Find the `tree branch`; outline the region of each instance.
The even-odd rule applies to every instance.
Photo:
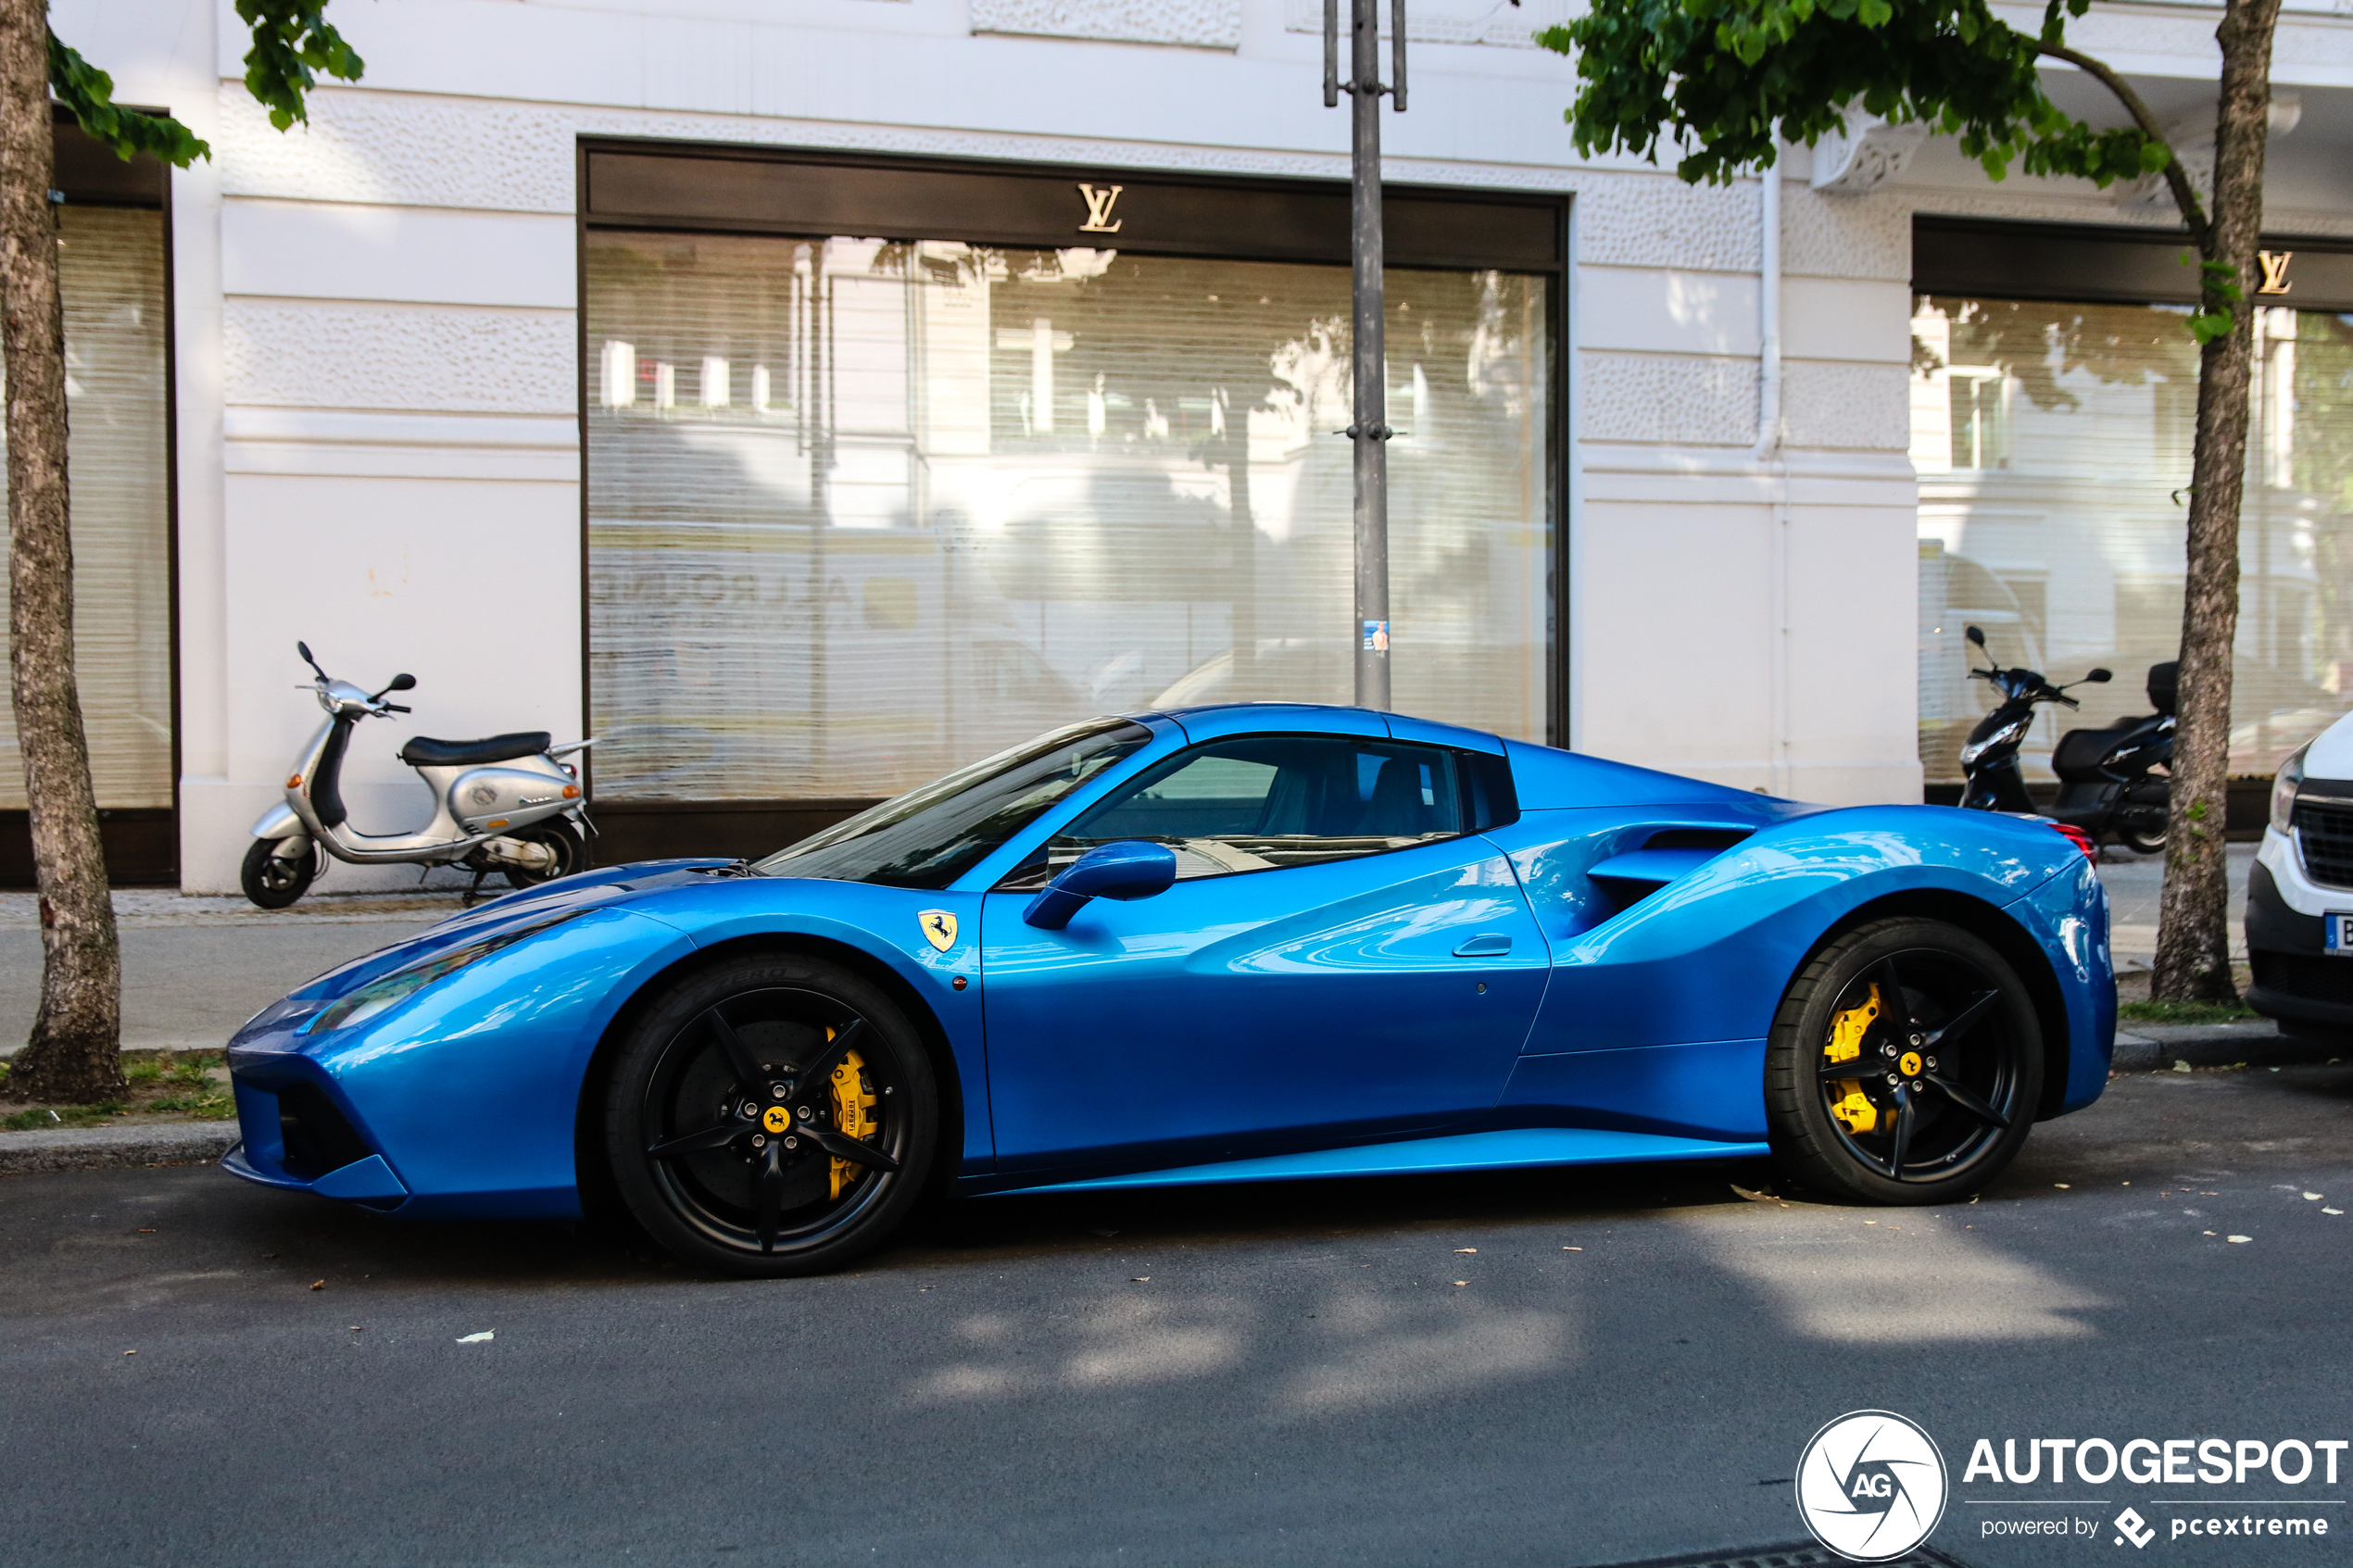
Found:
[[[2162,173],[2201,256],[2211,255],[2211,225],[2181,162],[2151,110],[2131,85],[2103,62],[2067,46],[2037,39],[2031,41],[2039,54],[2065,61],[2090,75],[2108,88],[2121,103],[2145,135],[2166,147],[2168,161]]]

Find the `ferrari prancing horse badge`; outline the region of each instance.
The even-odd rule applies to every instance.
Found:
[[[918,918],[925,936],[937,950],[944,953],[955,943],[958,927],[957,916],[950,911],[937,909],[919,911]]]

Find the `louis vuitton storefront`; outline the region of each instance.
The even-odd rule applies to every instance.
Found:
[[[1334,182],[1184,180],[1081,169],[873,160],[589,142],[581,146],[587,693],[605,859],[671,849],[755,853],[1059,722],[1138,706],[1278,696],[1347,702],[1352,568],[1347,189]],[[1414,521],[1394,544],[1398,707],[1518,735],[1555,734],[1560,686],[1552,610],[1560,533],[1564,201],[1398,190],[1390,196],[1388,317],[1393,506]]]

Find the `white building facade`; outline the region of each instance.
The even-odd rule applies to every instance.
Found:
[[[345,783],[358,825],[382,833],[422,818],[423,794],[392,756],[404,734],[594,733],[598,855],[756,851],[1055,723],[1103,710],[1227,696],[1349,699],[1347,113],[1321,107],[1320,6],[1296,0],[389,0],[333,14],[368,64],[363,84],[318,91],[308,128],[279,134],[244,92],[234,11],[193,0],[71,0],[53,23],[135,103],[168,107],[213,144],[212,161],[164,177],[62,161],[84,686],[118,875],[221,892],[316,719],[294,642],[355,680],[416,673],[412,725],[362,730]],[[2194,370],[2164,208],[2141,193],[1985,177],[1945,147],[1872,129],[1781,164],[1780,432],[1761,428],[1765,261],[1759,183],[1692,188],[1645,164],[1578,158],[1564,121],[1574,66],[1528,44],[1552,1],[1414,0],[1411,111],[1387,115],[1395,683],[1400,709],[1782,795],[1835,802],[1916,798],[1957,776],[1949,754],[1980,703],[1958,672],[1963,621],[1983,622],[2005,660],[2115,664],[2111,717],[2172,636]],[[2298,10],[2281,25],[2270,213],[2284,294],[2266,299],[2237,746],[2253,774],[2353,701],[2353,18]],[[2070,38],[2131,74],[2164,113],[2211,118],[2213,8],[2100,5]],[[339,868],[336,886],[403,879]]]

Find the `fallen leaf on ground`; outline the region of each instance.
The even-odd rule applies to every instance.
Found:
[[[2324,1214],[2334,1215],[2342,1215],[2345,1211],[2336,1208],[2324,1207],[2322,1210]]]
[[[2306,1200],[2319,1200],[2324,1198],[2323,1194],[2312,1192],[2306,1192],[2301,1195]]]
[[[1458,1280],[1453,1282],[1455,1286],[1466,1286],[1469,1282]]]
[[[495,1331],[483,1331],[456,1338],[457,1343],[466,1344],[488,1342],[494,1339]]]
[[[1462,1248],[1454,1249],[1455,1253],[1461,1255],[1476,1254],[1478,1249],[1473,1248]]]
[[[326,1283],[323,1278],[314,1282],[308,1287],[311,1290],[316,1291],[323,1290]]]
[[[2232,1243],[2246,1243],[2252,1241],[2250,1236],[2239,1235],[2232,1235],[2225,1237],[2226,1241]]]
[[[2070,1184],[2063,1183],[2054,1183],[2054,1187],[2060,1190],[2067,1190],[2070,1189]]]
[[[122,1354],[127,1357],[130,1356],[134,1356],[139,1352],[135,1349],[126,1349]]]
[[[1152,1276],[1131,1276],[1131,1283],[1149,1283]]]
[[[157,1228],[155,1227],[140,1227],[137,1234],[157,1234]],[[2317,1195],[2308,1195],[2310,1196],[2319,1196]]]
[[[1562,1249],[1566,1251],[1579,1252],[1582,1250],[1581,1247],[1564,1247]]]

